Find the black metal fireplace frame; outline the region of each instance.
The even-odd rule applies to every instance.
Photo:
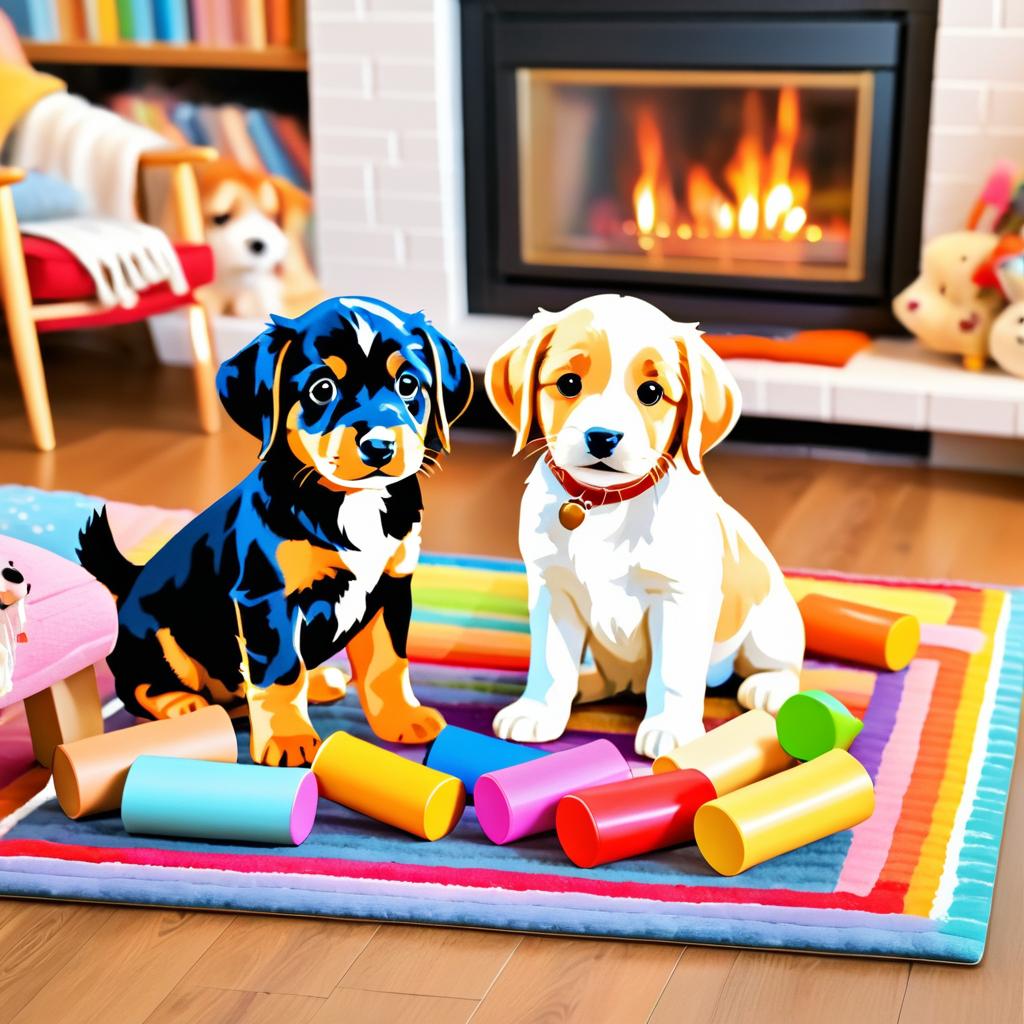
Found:
[[[718,325],[836,326],[878,331],[894,329],[889,300],[916,274],[919,251],[937,0],[636,0],[627,7],[618,0],[462,0],[462,55],[467,285],[470,312],[528,314],[540,306],[556,308],[599,290],[628,291],[657,303],[673,316]],[[526,265],[520,258],[514,76],[515,67],[645,67],[873,71],[875,81],[865,276],[858,282],[801,281],[666,274],[620,270]]]

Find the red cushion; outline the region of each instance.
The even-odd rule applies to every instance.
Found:
[[[91,276],[72,254],[53,241],[23,234],[22,245],[33,303],[66,302],[94,299],[96,292]],[[141,291],[138,305],[129,309],[117,307],[102,310],[90,315],[38,321],[37,328],[40,332],[88,326],[98,326],[135,321],[191,301],[191,295],[175,295],[166,283]],[[208,245],[188,244],[174,244],[191,290],[210,282],[214,271],[212,253]]]

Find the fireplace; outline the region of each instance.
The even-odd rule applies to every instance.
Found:
[[[468,299],[471,312],[526,314],[541,306],[558,306],[595,291],[627,291],[653,300],[674,315],[720,326],[842,326],[881,331],[892,326],[888,301],[914,274],[918,256],[936,3],[932,0],[734,2],[730,0],[642,0],[627,7],[602,0],[462,0]]]

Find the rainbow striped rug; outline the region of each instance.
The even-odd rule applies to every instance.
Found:
[[[590,870],[577,869],[565,859],[552,835],[497,848],[486,841],[470,808],[451,837],[426,844],[324,800],[310,840],[297,849],[145,839],[127,836],[115,814],[72,823],[59,812],[45,770],[33,766],[20,710],[0,712],[0,892],[14,895],[418,922],[695,943],[710,943],[975,963],[984,949],[1018,725],[1024,662],[1024,592],[960,583],[858,578],[793,571],[788,581],[794,592],[821,591],[913,613],[924,623],[924,643],[914,663],[898,674],[809,661],[804,685],[836,693],[865,721],[852,750],[874,777],[878,808],[868,822],[729,879],[714,875],[692,846]],[[486,730],[493,715],[522,685],[528,651],[524,575],[515,562],[428,555],[415,577],[416,611],[411,643],[417,693],[457,725]],[[0,530],[70,555],[75,533],[96,499],[0,487]],[[190,513],[113,504],[110,518],[122,544],[137,560],[148,556]],[[580,709],[553,750],[605,735],[631,756],[639,705],[611,704]],[[343,728],[370,739],[356,701],[349,699],[314,714],[322,735]],[[705,711],[709,727],[738,713],[728,684],[710,692]],[[115,699],[108,704],[109,728],[129,724]],[[402,748],[406,757],[423,758],[423,748]],[[633,758],[637,772],[650,768]]]

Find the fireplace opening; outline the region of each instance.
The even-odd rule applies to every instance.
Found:
[[[466,278],[470,312],[529,314],[539,306],[555,308],[597,291],[627,292],[651,300],[675,316],[721,327],[850,327],[878,331],[894,329],[890,300],[914,275],[918,259],[936,11],[936,0],[874,0],[870,13],[849,0],[636,0],[626,10],[608,0],[462,0],[462,56],[466,202]]]
[[[825,280],[860,280],[863,274],[872,77],[868,74],[802,74],[522,68],[517,71],[520,239],[524,263]]]

